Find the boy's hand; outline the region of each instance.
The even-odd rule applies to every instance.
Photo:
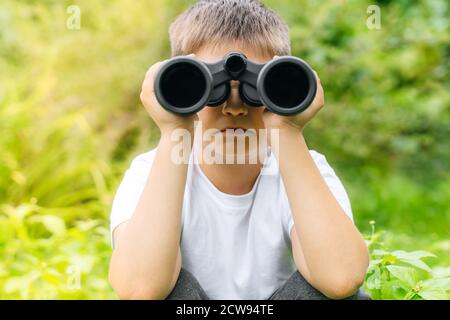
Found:
[[[291,116],[281,116],[271,112],[266,108],[263,114],[263,120],[265,124],[266,129],[275,128],[282,129],[286,127],[290,128],[294,127],[302,131],[306,125],[319,111],[324,105],[324,91],[321,85],[320,79],[315,71],[314,72],[316,76],[317,88],[316,96],[311,104],[306,110],[299,114]],[[274,59],[278,58],[278,56],[274,56]],[[295,123],[291,120],[296,120]]]
[[[198,118],[196,114],[188,116],[182,116],[174,114],[164,109],[159,103],[156,98],[154,90],[154,80],[162,65],[169,60],[165,60],[156,63],[150,67],[146,74],[142,85],[142,89],[140,94],[140,98],[147,112],[161,130],[161,134],[170,134],[174,129],[183,128],[190,130],[194,128],[194,121]],[[194,53],[188,56],[195,57]]]

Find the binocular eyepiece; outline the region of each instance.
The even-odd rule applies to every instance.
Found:
[[[154,86],[156,98],[163,108],[171,112],[182,115],[189,115],[197,112],[206,106],[218,106],[222,104],[228,99],[230,92],[230,80],[240,80],[239,93],[243,102],[249,106],[254,107],[264,106],[272,112],[282,115],[292,115],[302,112],[310,105],[314,98],[317,90],[316,79],[314,73],[307,63],[297,57],[289,56],[283,56],[263,64],[258,64],[248,60],[246,56],[239,52],[230,52],[223,59],[215,63],[209,64],[187,56],[180,56],[172,58],[163,65],[156,76]]]

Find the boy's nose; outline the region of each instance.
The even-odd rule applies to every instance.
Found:
[[[231,89],[229,97],[225,102],[222,108],[222,113],[226,116],[234,116],[232,117],[241,116],[246,116],[248,113],[248,108],[244,104],[240,97],[239,92],[239,80],[231,80],[230,82]]]

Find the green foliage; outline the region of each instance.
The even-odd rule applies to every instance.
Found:
[[[449,63],[448,46],[450,35],[448,31],[448,3],[444,0],[427,1],[393,1],[381,6],[381,30],[369,30],[366,26],[366,10],[371,1],[348,1],[344,4],[338,1],[316,3],[307,1],[301,5],[302,10],[291,10],[297,1],[278,2],[266,0],[284,15],[292,25],[292,45],[294,54],[303,57],[316,69],[325,87],[327,105],[311,125],[308,132],[310,142],[323,148],[346,163],[352,162],[355,171],[370,165],[387,171],[405,174],[414,179],[423,178],[423,166],[429,166],[425,178],[431,176],[436,179],[441,175],[448,174],[449,149],[446,141],[450,135],[450,99],[448,67]]]
[[[76,31],[67,30],[65,25],[67,1],[9,1],[0,3],[0,133],[0,280],[0,298],[82,298],[110,298],[115,297],[108,283],[107,271],[110,254],[108,215],[115,190],[127,163],[133,155],[132,147],[141,150],[157,140],[156,130],[138,104],[138,89],[146,68],[150,62],[147,55],[153,56],[160,46],[151,43],[148,34],[135,31],[134,23],[121,14],[126,10],[142,28],[154,29],[156,21],[137,13],[148,11],[157,14],[163,12],[159,2],[148,3],[141,7],[130,0],[112,4],[108,1],[79,3],[83,9],[83,29]],[[122,33],[130,35],[122,39],[116,39],[116,35]],[[105,20],[99,19],[99,12],[105,13]],[[131,110],[135,111],[132,116],[126,116]],[[156,39],[163,35],[153,34]],[[74,281],[81,286],[74,286]]]
[[[450,299],[450,267],[438,268],[432,269],[423,259],[437,257],[433,254],[426,251],[416,251],[408,252],[401,250],[390,251],[383,248],[383,244],[379,242],[381,232],[375,233],[374,228],[371,235],[367,242],[371,259],[365,282],[364,287],[373,299],[394,299],[417,300],[421,299],[438,300],[446,300]]]
[[[59,215],[45,214],[46,209],[33,202],[15,207],[10,205],[1,206],[0,223],[0,251],[2,258],[0,262],[0,299],[85,299],[89,298],[106,299],[111,299],[115,297],[109,284],[107,276],[108,263],[111,251],[109,243],[109,231],[103,220],[79,220],[71,227],[67,227],[66,223]]]
[[[139,93],[144,75],[150,64],[169,57],[167,29],[173,18],[194,0],[110,1],[3,0],[0,6],[0,298],[87,299],[116,298],[108,283],[108,263],[111,252],[109,234],[108,215],[114,194],[125,170],[134,156],[155,146],[159,138],[159,132],[140,104]],[[364,287],[375,299],[448,299],[449,290],[450,164],[450,120],[448,3],[444,0],[422,1],[378,1],[382,15],[382,30],[368,30],[366,24],[368,1],[328,1],[268,0],[263,2],[283,16],[290,26],[293,54],[307,60],[318,73],[325,88],[326,106],[305,130],[309,147],[325,154],[349,192],[357,226],[366,234],[371,234],[368,240],[372,261]],[[66,28],[67,7],[74,4],[81,8],[81,30],[70,30]],[[376,220],[383,233],[382,239],[368,227],[369,220]]]

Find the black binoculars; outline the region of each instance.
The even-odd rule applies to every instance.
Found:
[[[155,79],[154,88],[156,97],[161,106],[172,113],[183,115],[190,115],[197,112],[206,106],[218,106],[222,104],[228,99],[230,92],[230,80],[239,80],[239,93],[243,102],[249,106],[254,107],[265,106],[269,111],[285,116],[297,114],[308,108],[315,96],[317,88],[315,74],[306,62],[294,56],[282,56],[263,64],[258,64],[248,60],[246,56],[239,52],[230,52],[221,60],[215,63],[209,64],[187,56],[178,56],[167,61],[160,69]]]

